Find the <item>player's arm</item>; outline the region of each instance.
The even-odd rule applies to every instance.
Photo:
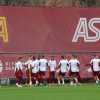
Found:
[[[68,65],[69,63],[68,70],[70,73],[71,69],[71,62],[69,60],[69,62]]]
[[[70,67],[69,66],[69,62],[67,60],[67,70],[68,72]]]
[[[57,67],[57,62],[55,60],[55,70]]]
[[[29,74],[29,84],[31,87],[32,83],[32,67],[33,67],[30,63]]]
[[[61,66],[61,64],[60,61],[57,67],[59,69]]]
[[[80,63],[81,62],[77,61],[77,65],[80,69]]]
[[[47,70],[50,71],[50,62],[48,62],[47,65]]]
[[[91,65],[89,65],[91,68],[93,72],[93,60],[91,60],[89,64]]]
[[[14,65],[14,73],[17,71],[16,62]]]

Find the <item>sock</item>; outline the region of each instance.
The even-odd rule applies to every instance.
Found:
[[[74,85],[73,80],[72,82],[71,80],[70,85]]]
[[[97,79],[96,82],[97,85],[99,83],[99,79]]]
[[[39,82],[37,81],[39,80],[36,80],[36,84],[37,86]]]
[[[74,78],[76,83],[78,83],[78,79],[76,78]]]
[[[59,86],[61,84],[59,79],[58,82]]]
[[[65,83],[63,78],[62,81],[63,86]]]

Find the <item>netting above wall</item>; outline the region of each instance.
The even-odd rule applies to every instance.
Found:
[[[99,7],[100,5],[100,0],[0,0],[0,5],[5,5],[9,6],[7,5],[12,6],[43,6],[58,7],[67,7],[65,6],[69,7],[67,6],[76,7]]]

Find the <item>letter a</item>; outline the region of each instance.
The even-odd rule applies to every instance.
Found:
[[[8,42],[8,35],[6,22],[6,18],[4,17],[0,17],[0,38],[2,38],[4,42]]]
[[[72,42],[78,42],[78,39],[81,37],[85,38],[84,39],[85,42],[88,38],[88,31],[87,22],[86,18],[80,18],[78,25],[75,32],[74,37],[73,36]]]

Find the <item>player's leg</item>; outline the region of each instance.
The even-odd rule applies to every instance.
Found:
[[[55,71],[53,71],[52,74],[51,79],[52,83],[55,83]]]
[[[21,83],[23,82],[23,74],[22,70],[19,70],[19,76],[18,74],[19,78],[19,87],[22,87]]]
[[[79,71],[77,74],[78,83],[80,84],[81,80],[81,77]]]
[[[38,76],[38,72],[36,73],[35,74],[34,78],[35,82],[35,86],[38,86],[39,85]]]
[[[74,73],[72,72],[70,72],[70,85],[74,85]]]
[[[32,86],[32,69],[30,67],[29,72],[29,86]]]
[[[98,72],[94,71],[96,72],[93,72],[93,76],[96,84],[98,84],[99,83]]]
[[[52,83],[52,72],[50,71],[47,73],[49,74],[48,78],[49,84]]]
[[[43,76],[42,75],[43,83],[45,85],[49,84],[47,82],[47,77],[46,72],[45,70],[42,74]]]
[[[23,87],[21,85],[22,79],[22,75],[23,77],[22,71],[18,70],[20,71],[18,71],[15,73],[16,77],[16,86],[19,87]]]
[[[49,79],[49,83],[54,83],[55,74],[52,70],[52,72],[50,72]]]
[[[26,84],[29,84],[29,70],[27,68],[26,73]]]
[[[41,70],[39,73],[39,82],[41,86],[43,83],[43,74]]]
[[[100,74],[99,76],[99,70],[96,74],[96,84],[99,84],[100,79],[99,78]]]
[[[61,78],[63,86],[65,83],[64,76],[65,78],[65,73],[61,73]]]
[[[74,76],[75,84],[78,85],[79,83],[79,79],[78,78],[80,77],[79,72],[75,72]]]
[[[20,83],[19,72],[17,71],[15,72],[16,80],[16,86],[19,87]]]
[[[56,72],[57,82],[58,80],[58,85],[62,84],[61,83],[61,74],[60,76],[61,72]]]

